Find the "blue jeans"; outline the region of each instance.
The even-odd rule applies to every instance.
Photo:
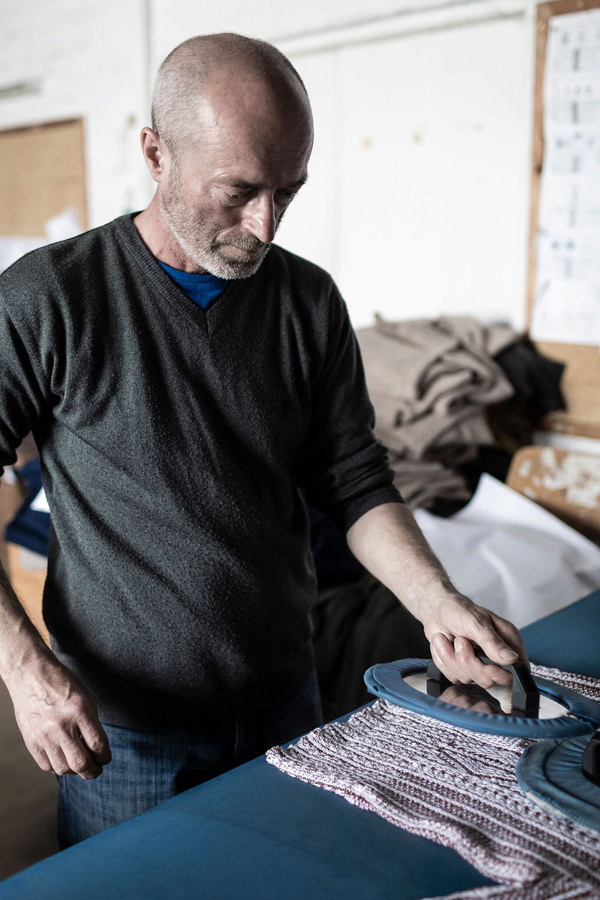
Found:
[[[126,820],[187,789],[202,783],[263,753],[272,746],[290,741],[322,723],[321,703],[315,672],[307,682],[284,703],[274,709],[221,728],[199,731],[183,729],[138,730],[104,724],[112,751],[112,761],[97,779],[86,781],[77,776],[68,775],[59,777],[58,816],[59,846],[63,849],[112,826]]]

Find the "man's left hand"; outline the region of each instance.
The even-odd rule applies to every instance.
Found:
[[[511,681],[511,674],[498,666],[483,664],[475,654],[475,648],[481,648],[485,656],[502,665],[512,665],[517,659],[528,660],[519,632],[512,623],[492,612],[475,604],[459,593],[447,596],[434,603],[422,620],[427,638],[430,642],[432,658],[445,676],[452,681],[465,683],[474,682],[485,689],[495,683],[508,685]]]
[[[362,515],[347,532],[348,545],[360,562],[396,595],[409,611],[421,621],[431,645],[432,656],[439,669],[453,682],[474,682],[487,689],[494,683],[507,684],[511,682],[511,674],[497,666],[486,666],[475,656],[474,647],[478,647],[494,662],[509,665],[519,659],[528,660],[517,628],[505,619],[474,603],[454,588],[447,574],[425,539],[411,512],[405,504],[389,502],[374,507]]]

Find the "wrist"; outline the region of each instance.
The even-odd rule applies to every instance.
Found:
[[[12,629],[9,640],[5,640],[0,655],[0,676],[10,691],[12,685],[16,683],[22,685],[24,681],[31,677],[35,680],[43,678],[45,670],[58,662],[33,625],[29,621]]]
[[[437,581],[421,592],[410,602],[405,604],[424,626],[429,622],[439,620],[441,611],[450,604],[458,604],[462,606],[469,605],[470,601],[454,588],[451,583]]]

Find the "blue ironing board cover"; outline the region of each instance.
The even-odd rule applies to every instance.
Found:
[[[563,740],[543,741],[526,748],[517,765],[516,774],[521,787],[526,794],[530,794],[576,821],[600,831],[600,787],[585,776],[582,770],[582,756],[590,736],[581,735]]]

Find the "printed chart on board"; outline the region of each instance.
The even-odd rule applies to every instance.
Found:
[[[537,280],[531,334],[535,340],[581,344],[600,344],[600,9],[553,18],[549,30],[544,89],[544,131],[545,159],[542,177],[537,246]]]

